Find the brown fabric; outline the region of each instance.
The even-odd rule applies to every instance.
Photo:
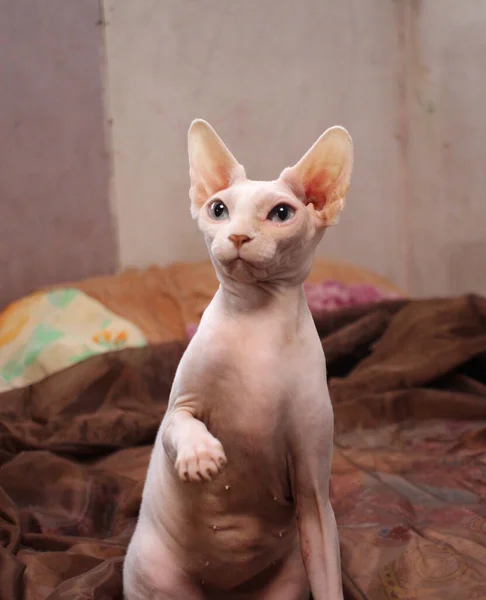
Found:
[[[217,289],[218,283],[211,261],[178,263],[163,267],[153,266],[142,270],[128,269],[116,275],[94,278],[71,284],[99,301],[112,311],[130,320],[141,328],[149,342],[154,343],[166,342],[185,338],[187,325],[199,323],[201,316]],[[314,283],[330,280],[335,280],[349,284],[370,284],[381,290],[404,296],[405,294],[385,278],[362,267],[326,259],[316,259],[308,281]]]
[[[430,600],[485,600],[486,590],[486,299],[471,296],[448,300],[390,302],[321,316],[315,320],[329,358],[328,371],[336,418],[336,443],[331,490],[341,538],[343,575],[348,600],[391,600],[396,598]],[[0,395],[0,600],[87,600],[121,599],[121,570],[124,553],[133,530],[153,440],[166,405],[172,379],[186,344],[179,342],[95,357],[23,390]]]

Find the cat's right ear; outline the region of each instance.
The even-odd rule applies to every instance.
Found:
[[[200,209],[211,196],[229,187],[236,178],[245,177],[244,167],[238,163],[216,132],[206,121],[199,119],[192,122],[188,135],[188,149],[191,185],[190,189],[191,213],[195,219]]]

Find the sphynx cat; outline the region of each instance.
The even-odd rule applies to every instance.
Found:
[[[350,136],[341,126],[328,129],[294,167],[286,168],[275,182],[248,181],[244,170],[208,123],[199,119],[190,126],[188,142],[191,183],[191,208],[206,241],[220,285],[177,369],[167,410],[157,435],[145,483],[139,519],[124,563],[124,599],[134,600],[305,600],[312,591],[314,600],[343,600],[339,544],[334,514],[328,497],[333,447],[333,413],[327,385],[325,357],[301,286],[310,272],[316,247],[327,226],[335,222],[344,204],[352,172],[353,150]]]

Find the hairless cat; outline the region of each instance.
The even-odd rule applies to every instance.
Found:
[[[191,184],[191,211],[203,233],[220,285],[178,367],[166,412],[157,435],[147,475],[138,522],[124,562],[124,599],[134,600],[305,600],[312,591],[314,600],[343,600],[338,533],[328,494],[333,447],[333,413],[327,385],[324,354],[301,286],[310,272],[315,250],[327,226],[336,222],[349,188],[354,151],[349,133],[342,127],[329,128],[294,167],[286,168],[275,181],[259,182],[247,179],[244,170],[209,124],[199,119],[190,126],[188,142]]]

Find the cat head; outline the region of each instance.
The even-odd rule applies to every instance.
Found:
[[[260,182],[247,179],[243,166],[239,164],[211,126],[203,120],[196,120],[191,125],[188,136],[188,145],[191,185],[190,191],[191,211],[205,237],[210,255],[218,275],[244,282],[303,282],[310,270],[315,249],[327,227],[335,223],[344,205],[349,186],[353,160],[353,149],[351,137],[343,127],[332,127],[325,132],[295,166],[284,169],[277,180]]]

